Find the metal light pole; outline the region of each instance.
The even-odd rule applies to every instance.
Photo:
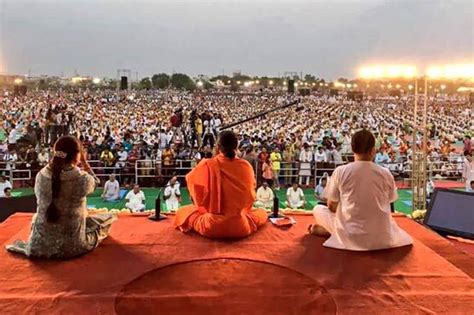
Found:
[[[418,84],[416,79],[415,86],[415,96],[413,139],[412,168],[412,210],[426,210],[427,190],[426,192],[427,174],[427,115],[428,93],[428,79],[425,75],[424,80],[424,98],[422,120],[421,128],[423,137],[421,147],[416,145],[416,141],[419,128],[418,123],[418,108],[417,104],[418,92]]]

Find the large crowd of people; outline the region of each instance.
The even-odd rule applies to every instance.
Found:
[[[62,135],[70,134],[76,136],[83,143],[92,166],[96,165],[102,169],[104,181],[110,174],[117,174],[123,183],[134,183],[137,172],[146,180],[152,178],[147,184],[155,185],[158,179],[163,185],[174,175],[183,176],[202,159],[212,156],[218,132],[227,124],[239,121],[294,100],[297,96],[266,93],[192,93],[172,91],[149,91],[118,94],[114,91],[83,91],[79,92],[31,92],[24,96],[0,95],[0,172],[31,170],[32,176],[51,159],[51,145]],[[328,169],[351,160],[350,138],[353,133],[362,128],[370,130],[376,137],[376,163],[389,168],[396,177],[410,177],[410,163],[413,144],[413,97],[392,98],[384,97],[370,97],[358,102],[342,97],[330,97],[326,95],[311,95],[300,99],[299,105],[271,112],[257,119],[232,127],[239,137],[239,155],[252,163],[259,183],[265,181],[277,189],[280,183],[290,185],[294,182],[308,186],[323,175]],[[474,133],[473,112],[469,100],[454,97],[431,98],[428,103],[428,137],[427,150],[431,167],[430,176],[440,176],[444,178],[458,178],[462,176],[463,165],[472,153],[471,137]],[[416,145],[422,146],[421,129],[416,138]],[[419,115],[417,127],[421,126],[421,115]]]

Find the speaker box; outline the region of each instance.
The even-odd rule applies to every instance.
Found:
[[[12,215],[18,212],[25,212],[32,213],[36,212],[36,208],[37,204],[35,195],[31,195],[29,196],[16,197],[8,198],[0,198],[0,209],[3,211],[0,211],[0,222],[2,222]]]
[[[295,80],[290,79],[289,81],[288,79],[288,93],[294,93],[295,91]]]
[[[339,94],[339,90],[337,89],[330,89],[329,95],[332,96],[338,96]]]
[[[470,95],[469,100],[471,104],[474,103],[474,92],[470,92]]]
[[[363,92],[359,91],[348,91],[347,94],[347,99],[356,101],[360,101],[363,100]]]
[[[14,88],[14,95],[19,95],[23,96],[27,94],[27,86],[25,85],[15,85]]]
[[[300,89],[299,92],[301,96],[309,96],[310,94],[310,89],[306,88],[304,89]]]
[[[127,76],[123,76],[121,77],[120,86],[120,90],[127,90],[128,88],[128,78]]]
[[[389,92],[389,96],[393,97],[397,97],[400,98],[401,96],[401,91],[399,90],[390,90]]]

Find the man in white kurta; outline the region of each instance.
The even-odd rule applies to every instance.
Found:
[[[286,203],[289,208],[295,209],[300,208],[304,208],[305,204],[305,198],[303,190],[295,183],[293,183],[292,187],[288,188],[287,193],[287,201]]]
[[[178,209],[181,196],[180,189],[180,185],[178,181],[177,182],[177,177],[173,177],[169,182],[165,188],[164,193],[164,197],[166,205],[167,210],[169,211],[173,211]]]
[[[260,208],[272,208],[273,204],[274,196],[273,190],[268,187],[268,183],[264,181],[262,184],[262,186],[258,188],[256,194],[256,198],[255,207]]]
[[[398,198],[394,179],[390,171],[372,162],[375,152],[375,139],[369,131],[362,130],[353,135],[352,148],[355,155],[355,162],[336,168],[329,181],[324,194],[328,201],[328,206],[316,206],[313,211],[316,223],[311,229],[311,233],[321,235],[321,230],[330,234],[329,238],[323,245],[332,248],[361,251],[373,250],[404,246],[412,244],[412,238],[397,225],[391,215],[390,204]]]
[[[145,195],[144,194],[142,190],[141,192],[139,185],[135,183],[133,190],[129,191],[125,198],[128,202],[124,205],[133,212],[140,212],[144,211],[145,207],[144,203],[145,199]]]
[[[115,179],[115,175],[110,175],[109,180],[105,183],[103,192],[102,197],[105,201],[107,201],[111,202],[120,199],[120,187],[119,182]]]
[[[466,154],[464,158],[463,164],[462,177],[465,182],[465,187],[466,191],[469,191],[471,187],[471,182],[474,181],[474,161],[471,154]]]

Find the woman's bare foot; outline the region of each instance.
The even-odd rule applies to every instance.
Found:
[[[314,235],[326,237],[330,236],[330,233],[320,225],[315,224],[313,225],[309,225],[308,228],[308,233],[312,235]]]

